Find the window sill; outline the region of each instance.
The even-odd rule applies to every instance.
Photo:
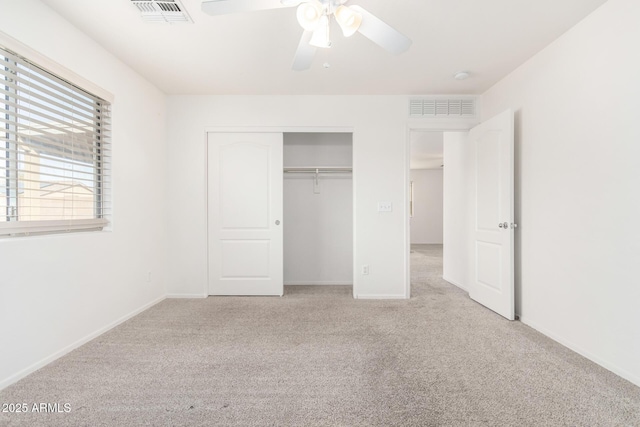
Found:
[[[94,231],[101,230],[108,225],[107,219],[86,219],[84,220],[66,220],[44,221],[5,222],[0,224],[0,238],[15,237],[57,233],[62,234],[64,233],[82,231]]]

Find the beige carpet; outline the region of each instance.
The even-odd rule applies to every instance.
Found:
[[[205,300],[167,300],[1,392],[0,403],[26,402],[70,403],[71,413],[0,414],[0,426],[461,426],[640,426],[640,389],[518,322],[509,322],[471,301],[463,292],[441,280],[441,246],[417,246],[412,254],[413,299],[406,301],[373,301],[353,300],[347,287],[287,287],[284,298],[209,298]]]

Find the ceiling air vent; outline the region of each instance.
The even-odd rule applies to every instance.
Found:
[[[143,20],[149,22],[170,23],[193,22],[186,10],[179,0],[131,0],[131,1],[141,14]]]
[[[433,98],[410,99],[409,104],[409,113],[410,117],[434,118],[475,118],[477,113],[476,108],[476,98],[464,97],[466,98],[449,98],[435,97]]]

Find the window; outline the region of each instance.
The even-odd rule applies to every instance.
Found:
[[[80,230],[100,230],[108,223],[109,211],[110,103],[47,71],[12,51],[0,47],[0,236]]]

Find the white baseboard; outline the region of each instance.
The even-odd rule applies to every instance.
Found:
[[[292,281],[290,282],[284,282],[284,286],[306,286],[310,285],[331,286],[351,286],[354,284],[347,281]]]
[[[208,297],[208,295],[202,294],[167,294],[166,298],[169,299],[203,299]]]
[[[572,342],[549,331],[544,328],[538,326],[535,322],[531,322],[525,317],[520,317],[520,321],[557,342],[608,370],[619,376],[640,387],[640,377],[637,376],[609,362],[598,357],[576,345]]]
[[[166,296],[162,296],[151,302],[121,317],[108,325],[93,332],[45,358],[35,363],[13,375],[0,381],[0,390],[1,390],[18,381],[39,369],[99,336],[135,316],[164,300]]]
[[[448,278],[443,275],[442,278],[444,280],[463,290],[468,293],[469,291],[467,287],[455,281]]]
[[[388,300],[409,299],[404,295],[396,295],[374,294],[365,294],[363,295],[355,295],[354,298],[364,300],[368,299],[371,300]]]

